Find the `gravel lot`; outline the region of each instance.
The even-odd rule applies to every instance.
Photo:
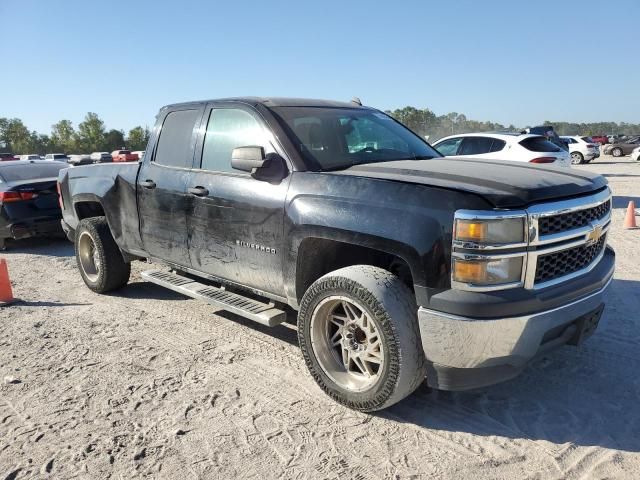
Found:
[[[584,346],[560,348],[535,362],[517,380],[468,393],[436,392],[423,386],[412,397],[377,415],[360,414],[341,407],[325,397],[309,376],[297,347],[294,324],[268,329],[140,280],[139,272],[148,266],[137,261],[130,286],[110,296],[101,296],[88,291],[77,272],[71,243],[59,240],[30,240],[13,243],[6,255],[16,295],[23,301],[0,311],[0,479],[29,478],[258,478],[540,478],[639,478],[640,468],[640,232],[621,229],[625,209],[630,198],[640,207],[640,163],[605,157],[581,168],[606,175],[614,191],[614,213],[610,241],[617,252],[617,270],[600,329]]]

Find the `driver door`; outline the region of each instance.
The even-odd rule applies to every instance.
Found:
[[[187,183],[187,190],[190,196],[190,206],[187,216],[190,261],[193,269],[212,276],[284,297],[283,260],[285,254],[283,238],[284,206],[290,175],[277,182],[270,182],[256,179],[249,173],[233,169],[231,165],[231,153],[234,148],[245,146],[261,146],[267,154],[276,153],[275,141],[259,116],[247,106],[232,104],[212,105],[208,107],[202,122],[203,126],[195,163]]]

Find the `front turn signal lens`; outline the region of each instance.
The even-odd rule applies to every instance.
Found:
[[[464,283],[481,284],[485,282],[487,276],[486,273],[486,262],[463,261],[456,259],[454,262],[454,280]]]
[[[458,258],[454,257],[452,268],[452,277],[453,281],[466,284],[471,284],[475,286],[487,286],[509,284],[521,282],[522,271],[523,267],[523,256],[516,256],[492,259],[472,259]]]
[[[456,230],[455,235],[457,240],[478,242],[481,243],[485,242],[487,238],[488,227],[488,223],[468,220],[457,220],[456,225]]]

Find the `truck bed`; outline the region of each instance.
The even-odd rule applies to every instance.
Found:
[[[59,179],[62,194],[65,199],[74,198],[73,205],[65,202],[63,210],[63,220],[71,230],[75,230],[79,222],[94,206],[97,201],[103,206],[103,213],[106,217],[115,240],[123,251],[134,254],[143,253],[142,244],[139,231],[139,219],[136,198],[136,180],[140,164],[136,162],[126,163],[122,162],[88,165],[65,169],[61,171]]]

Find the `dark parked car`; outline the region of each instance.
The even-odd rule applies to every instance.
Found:
[[[640,137],[630,137],[623,141],[619,141],[605,146],[603,149],[603,154],[610,154],[615,157],[619,157],[631,154],[634,149],[640,146]]]
[[[10,153],[0,153],[0,162],[7,161],[12,161],[17,160],[17,159],[14,154]]]
[[[555,131],[554,127],[550,125],[540,126],[526,128],[522,133],[526,133],[540,135],[544,136],[551,142],[562,149],[568,152],[569,148],[567,144],[563,141]]]
[[[88,288],[100,294],[126,286],[133,260],[148,259],[162,266],[140,273],[144,279],[271,327],[285,321],[288,307],[298,311],[298,339],[305,362],[317,384],[333,399],[356,410],[371,411],[386,408],[412,393],[425,379],[434,389],[461,390],[485,386],[517,376],[536,355],[565,344],[579,344],[595,330],[604,307],[604,293],[612,279],[615,255],[606,242],[611,219],[611,192],[604,177],[580,170],[553,168],[527,163],[443,157],[424,140],[382,111],[354,104],[305,99],[243,98],[175,104],[161,109],[142,162],[85,166],[63,170],[59,177],[63,209],[63,227],[75,244],[78,270]]]
[[[61,169],[67,168],[66,164],[41,160],[0,162],[0,250],[6,249],[6,239],[19,239],[33,236],[63,234],[60,224],[61,210],[58,200],[56,179]]]

